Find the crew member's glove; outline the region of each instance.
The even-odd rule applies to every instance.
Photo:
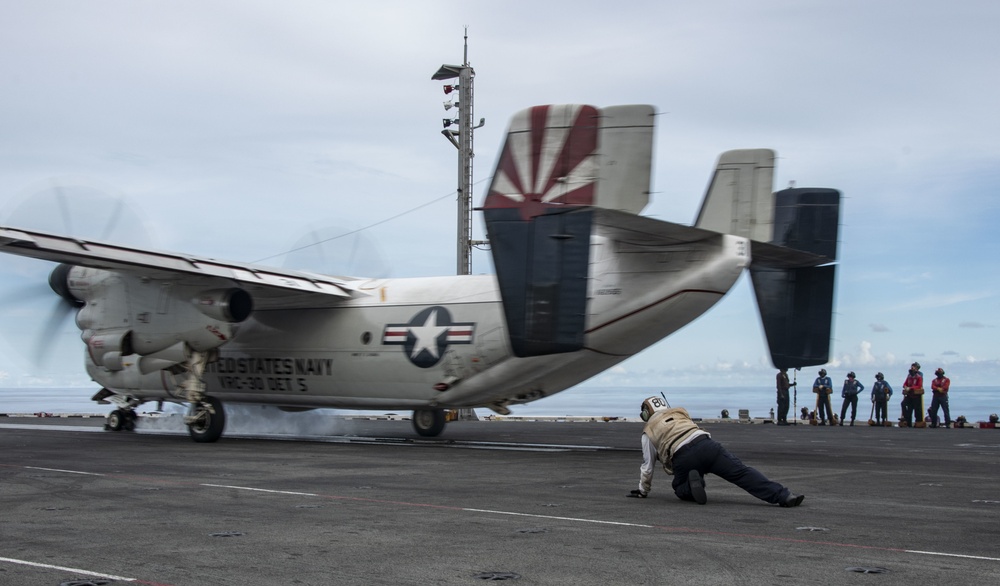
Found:
[[[635,489],[625,496],[632,498],[647,498],[647,493],[642,491],[638,489]]]

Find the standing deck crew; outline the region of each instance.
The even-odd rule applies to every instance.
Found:
[[[825,369],[821,369],[813,385],[813,391],[817,396],[817,417],[821,426],[827,423],[827,416],[829,419],[829,425],[834,425],[834,416],[830,396],[832,393],[832,381]]]
[[[883,373],[879,372],[875,375],[876,381],[872,388],[872,393],[871,397],[874,404],[874,410],[876,425],[884,425],[887,420],[887,410],[888,402],[893,392],[891,386],[884,379]]]
[[[791,387],[796,386],[798,382],[789,382],[786,368],[781,368],[776,377],[777,401],[778,408],[777,419],[777,425],[788,425],[787,419],[790,403],[789,391]]]
[[[903,409],[903,419],[900,425],[909,427],[923,422],[923,408],[922,397],[924,393],[923,382],[923,378],[919,362],[912,363],[902,388],[903,399],[902,403]]]
[[[945,419],[945,428],[950,428],[951,424],[948,394],[950,387],[950,379],[946,377],[943,368],[938,368],[935,372],[936,378],[931,382],[932,398],[932,402],[930,407],[931,425],[932,429],[938,427],[939,421],[938,412],[939,408],[943,408]]]
[[[856,379],[856,374],[852,371],[848,373],[842,389],[842,397],[844,400],[840,417],[840,426],[843,426],[849,404],[851,408],[851,419],[850,426],[853,426],[856,418],[858,398],[860,392],[864,390],[864,385]]]

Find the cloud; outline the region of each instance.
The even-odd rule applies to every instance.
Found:
[[[860,345],[860,350],[858,358],[859,365],[869,365],[875,363],[876,359],[871,350],[872,344],[867,341],[862,341]]]
[[[977,301],[991,297],[996,294],[988,291],[980,292],[957,293],[937,294],[932,294],[897,305],[893,309],[903,311],[932,309],[944,307],[972,301]]]
[[[889,328],[885,325],[880,323],[872,323],[868,325],[873,332],[879,333],[890,332]]]
[[[942,356],[959,356],[959,353],[951,350],[943,352],[942,351]]]
[[[985,324],[981,322],[967,321],[959,323],[959,328],[964,328],[975,329],[996,327]]]

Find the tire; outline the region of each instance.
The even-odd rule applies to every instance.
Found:
[[[213,397],[204,397],[202,403],[191,406],[191,415],[197,416],[196,420],[188,425],[189,436],[196,442],[201,443],[209,443],[217,441],[222,436],[225,425],[225,414],[221,401]],[[204,405],[208,404],[211,408],[211,413]]]
[[[106,419],[105,429],[107,430],[116,432],[122,430],[126,417],[122,410],[116,409],[109,413]]]
[[[438,409],[419,409],[414,411],[412,421],[415,430],[421,437],[436,437],[443,431],[446,422],[444,410]]]

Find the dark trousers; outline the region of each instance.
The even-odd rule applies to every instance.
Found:
[[[851,421],[853,422],[856,418],[858,399],[858,394],[848,395],[844,398],[840,419],[842,423],[844,421],[848,406],[850,405],[851,409]]]
[[[908,396],[903,399],[903,417],[907,425],[912,426],[914,422],[922,422],[924,419],[924,415],[922,411],[922,396],[913,394]]]
[[[876,400],[874,403],[874,410],[875,418],[876,422],[881,423],[887,421],[887,405],[888,399],[882,400]]]
[[[930,414],[932,421],[932,425],[936,427],[939,423],[938,411],[939,407],[943,408],[946,426],[951,423],[948,396],[944,394],[934,393],[933,396],[930,408]]]
[[[691,470],[696,470],[703,476],[708,473],[714,474],[738,486],[754,496],[769,503],[778,504],[789,496],[789,490],[780,484],[769,480],[757,470],[744,464],[735,456],[730,453],[719,443],[706,436],[702,436],[693,443],[683,447],[673,457],[674,478],[671,485],[679,499],[692,501],[693,497],[688,482],[688,476]]]
[[[819,419],[821,424],[826,422],[829,418],[829,424],[833,426],[833,413],[830,399],[830,395],[826,393],[818,394],[817,407],[817,416]]]
[[[790,403],[787,394],[783,397],[779,394],[777,398],[778,411],[777,412],[777,421],[780,423],[787,423],[787,416],[789,409]]]

